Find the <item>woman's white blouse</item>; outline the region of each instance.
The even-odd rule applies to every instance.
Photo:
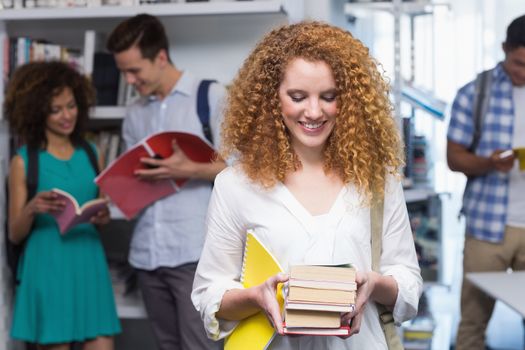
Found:
[[[241,272],[246,231],[251,228],[284,269],[295,264],[334,264],[351,262],[360,271],[371,271],[370,218],[370,209],[362,204],[355,188],[351,186],[344,187],[328,213],[318,216],[312,216],[282,183],[268,190],[252,183],[238,167],[229,167],[217,176],[208,211],[206,240],[193,285],[192,301],[202,317],[208,336],[214,339],[220,339],[232,332],[238,322],[215,318],[224,294],[228,289],[243,288],[239,281]],[[387,180],[385,191],[383,234],[383,249],[380,262],[380,274],[393,276],[398,285],[398,294],[393,313],[396,324],[416,316],[419,298],[422,291],[422,282],[401,184],[392,177]],[[369,303],[365,309],[360,333],[345,340],[335,337],[302,336],[298,337],[277,336],[268,349],[387,349],[386,344],[374,303]]]

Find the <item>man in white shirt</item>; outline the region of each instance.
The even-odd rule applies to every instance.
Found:
[[[143,162],[150,168],[138,170],[135,175],[147,181],[169,178],[186,178],[190,179],[178,192],[155,202],[141,213],[134,230],[129,257],[130,264],[137,270],[138,281],[160,350],[197,349],[211,349],[219,345],[207,339],[199,315],[192,305],[190,297],[196,266],[201,253],[205,235],[204,222],[214,178],[225,166],[224,162],[198,163],[192,161],[173,143],[173,156],[165,159],[144,158]],[[207,132],[197,113],[197,93],[199,82],[187,72],[178,70],[170,61],[168,41],[162,23],[153,16],[142,14],[121,22],[108,37],[107,47],[114,55],[118,67],[125,77],[127,83],[132,85],[142,97],[129,106],[122,128],[124,140],[128,148],[153,133],[170,130],[191,133],[203,138],[212,138],[218,145],[221,117],[220,103],[226,91],[220,84],[211,84],[208,92],[210,133]]]

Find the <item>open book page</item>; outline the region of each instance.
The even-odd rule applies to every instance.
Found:
[[[161,159],[169,157],[173,152],[172,140],[175,140],[183,152],[192,160],[198,162],[211,162],[215,157],[214,149],[196,135],[180,132],[161,132],[150,136],[144,139],[136,145],[121,155],[106,168],[95,180],[102,192],[108,195],[114,203],[129,220],[150,204],[168,195],[175,193],[188,179],[179,179],[175,181],[169,179],[154,181],[141,180],[134,174],[135,170],[147,168],[139,159],[146,157],[152,157]]]
[[[64,234],[78,224],[89,222],[91,218],[97,214],[101,210],[107,207],[107,201],[102,198],[94,199],[84,203],[80,208],[75,198],[67,192],[57,189],[53,189],[52,191],[57,194],[57,198],[65,202],[65,208],[60,212],[54,212],[50,213],[55,219],[59,228],[60,233]]]

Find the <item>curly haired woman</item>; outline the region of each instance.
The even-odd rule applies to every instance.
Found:
[[[95,224],[103,224],[109,222],[109,210],[100,210],[91,222],[75,226],[64,235],[60,234],[57,225],[50,212],[64,210],[64,205],[50,189],[59,188],[72,194],[80,204],[97,197],[98,189],[93,182],[96,172],[85,149],[80,146],[82,139],[82,128],[88,117],[88,111],[94,100],[93,88],[88,80],[66,64],[58,62],[38,62],[22,66],[15,71],[6,92],[5,111],[12,130],[25,143],[12,159],[9,177],[9,239],[15,244],[25,241],[24,250],[18,265],[16,296],[11,334],[13,338],[37,344],[38,349],[53,350],[69,350],[71,342],[81,342],[85,350],[113,350],[113,335],[120,331],[106,259]],[[38,150],[38,182],[35,196],[30,199],[26,182],[29,157],[28,147]]]
[[[251,229],[284,267],[297,264],[334,264],[351,261],[356,267],[358,288],[355,312],[341,314],[341,324],[352,324],[349,337],[279,336],[273,340],[270,349],[386,349],[385,337],[381,329],[375,302],[383,304],[392,310],[396,323],[415,316],[422,284],[402,189],[397,171],[402,164],[401,145],[387,94],[388,88],[366,47],[344,30],[319,22],[303,22],[274,29],[257,46],[244,63],[230,89],[223,134],[223,157],[235,157],[235,164],[217,176],[209,209],[207,238],[197,271],[192,298],[203,319],[209,336],[216,340],[230,333],[239,321],[263,309],[279,334],[283,335],[282,318],[275,296],[276,285],[287,281],[287,276],[280,274],[255,287],[244,289],[239,281],[247,229]],[[384,195],[383,244],[379,273],[371,270],[370,211],[376,193]]]

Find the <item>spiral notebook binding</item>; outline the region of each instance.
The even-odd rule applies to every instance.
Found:
[[[250,232],[253,236],[253,231],[251,230],[247,230],[247,232],[245,244],[242,261],[241,273],[240,278],[240,282],[243,283],[244,281],[245,272],[246,266],[246,260],[248,251],[248,247],[251,235],[250,236]]]

